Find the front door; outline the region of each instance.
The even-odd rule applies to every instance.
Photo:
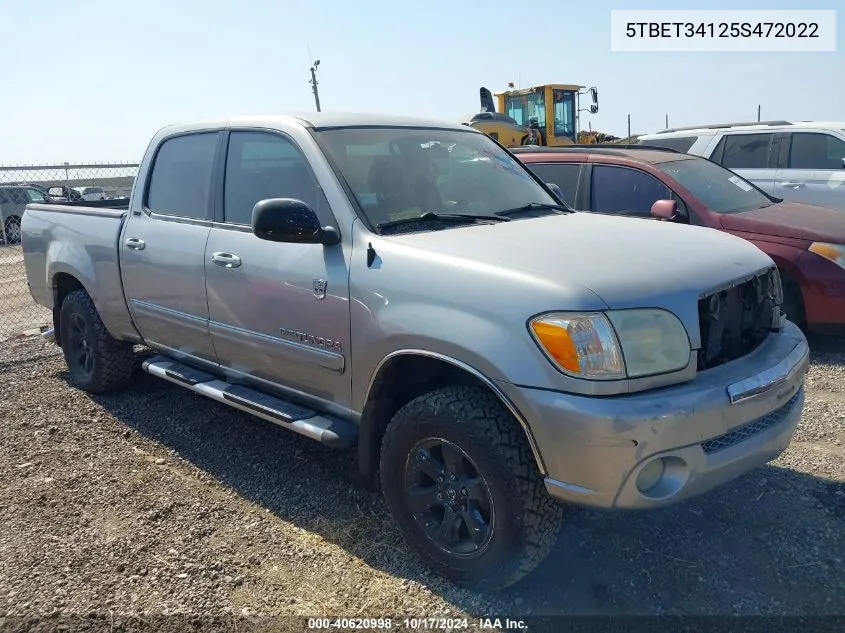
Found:
[[[206,249],[206,279],[211,333],[219,362],[230,378],[285,392],[302,392],[342,405],[348,402],[350,390],[348,266],[343,244],[332,246],[270,242],[256,238],[251,231],[252,210],[257,201],[270,198],[294,198],[304,201],[318,213],[323,224],[337,225],[305,157],[291,140],[279,133],[259,131],[232,131],[229,136],[223,198],[223,222],[212,227]]]
[[[221,132],[205,132],[172,137],[164,141],[156,154],[142,212],[129,216],[120,246],[120,259],[124,286],[133,320],[146,342],[178,357],[183,355],[216,364],[216,358],[209,335],[208,312],[204,279],[205,265],[205,247],[211,225],[212,209],[212,175],[215,151]]]

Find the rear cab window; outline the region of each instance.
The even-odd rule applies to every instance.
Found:
[[[213,165],[219,132],[192,133],[168,138],[159,147],[153,162],[146,198],[146,207],[154,213],[193,219],[209,219],[211,215],[210,210]]]

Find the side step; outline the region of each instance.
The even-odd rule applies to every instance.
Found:
[[[221,379],[214,375],[160,355],[146,360],[142,366],[146,372],[232,407],[256,416],[335,448],[345,448],[353,445],[357,437],[357,426],[341,419],[320,414],[316,411],[245,386],[232,384]]]

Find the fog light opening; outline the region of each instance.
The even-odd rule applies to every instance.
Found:
[[[636,486],[641,493],[645,494],[654,489],[659,483],[665,472],[665,462],[663,458],[658,458],[650,462],[641,470],[636,479]]]
[[[636,487],[640,494],[649,499],[654,500],[668,499],[682,490],[686,485],[690,476],[690,469],[685,460],[675,455],[669,455],[653,459],[645,464],[638,473],[635,480]]]

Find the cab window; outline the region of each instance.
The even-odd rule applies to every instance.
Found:
[[[561,90],[553,90],[554,108],[554,128],[555,136],[560,137],[566,136],[573,138],[575,134],[574,115],[575,105],[574,107],[575,97],[574,92]]]
[[[845,141],[826,133],[796,132],[791,134],[791,145],[789,155],[788,167],[794,169],[824,170],[833,169],[843,169],[845,157]]]
[[[630,215],[650,217],[651,207],[655,201],[663,199],[675,199],[670,189],[656,178],[644,172],[626,167],[611,165],[594,165],[592,169],[591,196],[591,211],[602,213]]]

